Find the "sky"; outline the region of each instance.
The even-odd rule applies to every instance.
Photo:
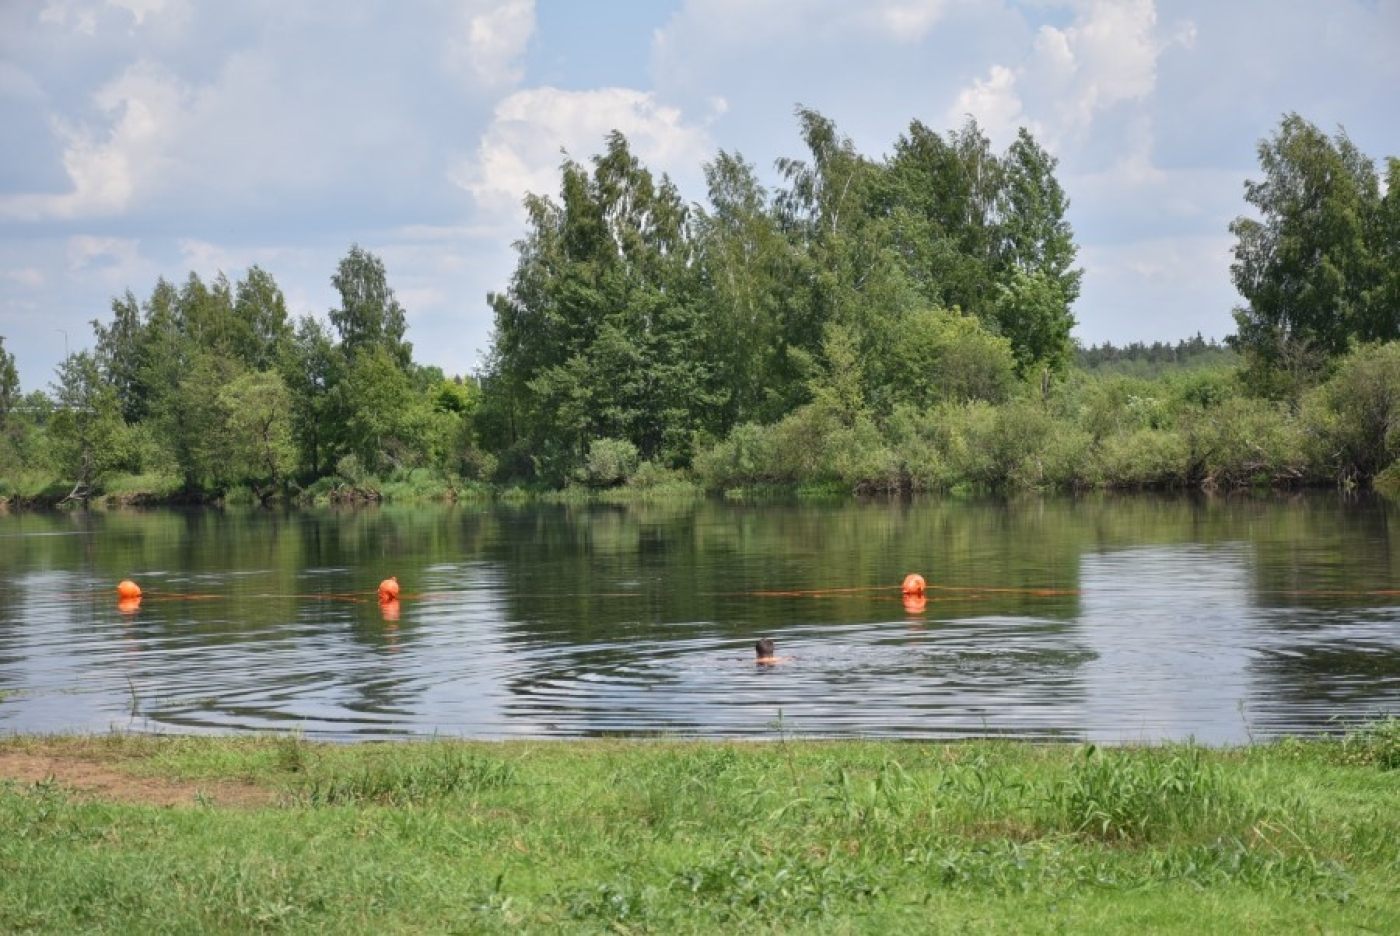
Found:
[[[0,0],[0,337],[17,362],[24,391],[47,390],[63,355],[93,346],[92,320],[109,321],[112,300],[130,290],[143,301],[160,279],[239,277],[256,264],[276,278],[294,315],[325,315],[338,301],[329,279],[353,243],[379,256],[406,314],[416,360],[456,375],[476,372],[490,346],[492,317],[485,295],[507,287],[525,225],[523,195],[557,193],[562,159],[589,160],[615,128],[654,174],[668,173],[688,201],[704,204],[703,165],[721,151],[741,154],[773,186],[777,158],[803,156],[795,109],[814,107],[871,159],[886,156],[914,119],[943,132],[974,116],[1000,152],[1024,125],[1057,158],[1084,274],[1074,337],[1086,344],[1224,337],[1233,331],[1229,222],[1248,211],[1243,182],[1259,175],[1257,147],[1293,111],[1330,133],[1342,130],[1376,163],[1400,154],[1400,0],[495,0]]]

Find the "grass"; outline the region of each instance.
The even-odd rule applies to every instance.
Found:
[[[223,805],[201,792],[183,807],[141,805],[110,783],[88,794],[56,775],[37,782],[0,782],[0,932],[765,932],[828,933],[928,931],[1003,932],[1400,931],[1400,781],[1387,755],[1397,735],[1393,718],[1329,742],[1289,741],[1230,750],[1183,745],[1111,749],[990,742],[948,744],[779,740],[763,744],[632,742],[317,744],[295,736],[220,739],[129,735],[4,739],[0,754],[86,764],[139,783],[152,778],[206,792],[234,782],[268,791],[261,805]]]

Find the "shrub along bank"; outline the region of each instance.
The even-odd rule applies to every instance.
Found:
[[[1400,342],[1363,348],[1343,359],[1330,379],[1295,400],[1272,400],[1246,394],[1233,368],[1180,371],[1153,379],[1073,372],[1047,395],[1028,390],[1002,404],[977,401],[924,408],[898,407],[886,418],[817,401],[770,426],[745,425],[698,455],[693,469],[700,484],[713,491],[764,483],[823,483],[854,491],[1165,489],[1222,489],[1375,484],[1386,489],[1399,482],[1400,425]]]

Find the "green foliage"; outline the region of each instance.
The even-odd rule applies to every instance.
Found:
[[[7,426],[11,411],[20,399],[20,384],[14,356],[4,349],[4,339],[0,336],[0,431]]]
[[[1212,339],[1208,341],[1198,332],[1194,337],[1178,341],[1175,345],[1157,340],[1150,345],[1140,342],[1132,342],[1119,348],[1108,341],[1086,348],[1077,345],[1074,354],[1074,366],[1102,374],[1112,373],[1141,378],[1160,377],[1173,370],[1190,369],[1226,370],[1235,368],[1239,357],[1236,352]]]
[[[1191,467],[1189,444],[1177,433],[1149,427],[1141,427],[1117,433],[1101,440],[1097,454],[1102,479],[1107,486],[1133,489],[1152,488],[1159,489],[1185,486],[1190,481]]]
[[[1067,364],[1071,351],[1070,333],[1074,324],[1062,286],[1043,273],[1027,273],[1016,269],[1008,282],[1000,285],[996,305],[996,319],[1002,334],[1007,337],[1015,351],[1017,373],[1021,376],[1038,373],[1042,370],[1059,371]]]
[[[110,321],[96,323],[95,373],[71,381],[91,388],[101,412],[43,398],[18,407],[12,360],[0,345],[0,471],[20,478],[55,471],[76,478],[81,493],[112,471],[179,477],[187,496],[241,489],[260,495],[301,483],[313,497],[446,496],[495,481],[532,491],[579,482],[599,488],[731,491],[744,485],[841,492],[1273,486],[1400,479],[1400,457],[1391,428],[1400,361],[1392,347],[1400,285],[1400,160],[1389,159],[1384,197],[1374,166],[1340,133],[1330,139],[1293,114],[1259,147],[1263,179],[1248,182],[1245,196],[1259,217],[1237,219],[1234,276],[1244,301],[1231,351],[1204,340],[1074,350],[1069,337],[1082,274],[1054,159],[1025,131],[1000,155],[974,120],[942,135],[914,120],[886,158],[870,159],[818,111],[797,109],[802,157],[778,160],[780,181],[770,193],[739,154],[720,153],[705,169],[708,205],[687,206],[669,179],[652,175],[617,131],[591,160],[561,165],[558,195],[527,197],[528,225],[508,289],[488,297],[497,325],[485,373],[465,382],[413,364],[405,317],[380,259],[353,244],[331,278],[340,300],[326,322],[307,316],[292,326],[275,280],[256,266],[241,279],[159,281],[143,303],[131,291],[113,301]]]
[[[237,283],[235,290],[233,325],[230,338],[232,352],[250,372],[265,371],[275,368],[282,359],[292,338],[293,329],[289,319],[283,294],[271,275],[255,265],[248,269],[244,278]]]
[[[784,184],[770,198],[741,157],[723,153],[706,168],[711,206],[689,213],[666,179],[658,185],[615,132],[589,168],[569,160],[562,168],[558,201],[535,194],[526,200],[530,226],[508,291],[491,296],[496,329],[479,422],[487,446],[503,453],[499,466],[557,483],[575,476],[595,439],[627,439],[643,458],[678,467],[691,463],[697,441],[720,438],[747,422],[778,427],[811,402],[819,409],[798,419],[834,420],[851,432],[863,418],[877,425],[899,405],[1008,398],[1016,369],[1062,367],[1078,278],[1064,195],[1053,176],[1054,162],[1026,132],[999,158],[974,122],[942,139],[916,123],[888,162],[867,159],[821,113],[798,108],[799,132],[808,156],[777,161]],[[822,464],[822,475],[831,480],[862,476],[884,488],[890,461],[866,442],[840,465]],[[766,463],[761,475],[788,475],[797,461],[784,455]],[[738,464],[725,477],[748,472]]]
[[[1331,139],[1299,116],[1290,112],[1273,135],[1258,145],[1262,179],[1246,181],[1245,200],[1257,210],[1259,218],[1238,217],[1229,228],[1237,239],[1231,276],[1246,304],[1234,311],[1238,332],[1230,341],[1246,358],[1250,383],[1262,392],[1296,398],[1334,358],[1344,354],[1352,340],[1387,341],[1400,337],[1400,321],[1375,288],[1380,276],[1375,257],[1385,254],[1384,234],[1375,221],[1383,215],[1376,169],[1341,130]]]
[[[889,350],[891,385],[888,396],[898,404],[926,407],[945,402],[961,403],[975,401],[999,403],[1008,399],[1014,386],[1015,363],[1009,339],[988,332],[974,317],[938,310],[925,309],[911,313],[900,323],[899,334]]]
[[[508,292],[490,296],[497,324],[488,376],[482,385],[500,449],[516,448],[522,461],[547,480],[563,482],[581,465],[593,439],[626,438],[644,458],[679,464],[689,461],[692,434],[711,426],[725,400],[706,352],[714,347],[707,329],[716,326],[702,312],[696,267],[691,262],[695,247],[687,210],[669,179],[657,182],[632,154],[623,135],[613,133],[605,153],[594,157],[592,173],[572,160],[563,166],[560,203],[533,195],[527,202],[531,231],[519,246],[520,261]]]
[[[96,358],[87,351],[68,356],[58,367],[55,389],[55,409],[49,420],[48,431],[51,455],[61,478],[74,483],[69,497],[86,500],[94,493],[108,471],[121,460],[125,429],[116,392],[102,378]]]
[[[160,338],[148,373],[150,386],[161,388],[150,399],[150,418],[163,445],[167,447],[184,481],[186,492],[193,493],[205,487],[217,488],[229,479],[224,455],[227,451],[226,412],[220,398],[220,392],[236,378],[236,363],[232,359],[198,347],[188,336],[176,334]]]
[[[1173,747],[1157,753],[1107,751],[1091,745],[1084,748],[1067,777],[1053,788],[1050,802],[1061,828],[1073,834],[1109,841],[1148,842],[1174,836],[1213,838],[1228,835],[1244,835],[1261,811],[1226,780],[1224,771],[1197,746]]]
[[[354,244],[340,262],[331,282],[340,297],[340,306],[329,311],[329,318],[339,335],[344,353],[353,360],[363,353],[378,350],[384,352],[401,370],[410,367],[412,346],[404,338],[406,327],[406,314],[388,283],[384,264],[378,257]]]
[[[343,443],[348,454],[354,454],[367,469],[378,474],[417,467],[425,461],[432,410],[428,401],[415,390],[411,379],[387,347],[365,348],[353,358],[343,380],[336,388],[339,405],[347,415],[343,427]]]
[[[242,479],[265,479],[274,487],[280,485],[294,468],[296,456],[291,423],[292,401],[284,381],[274,371],[244,373],[219,392],[218,399],[224,413],[227,444],[226,469],[230,477]]]
[[[1344,735],[1338,747],[1333,749],[1342,763],[1350,765],[1373,765],[1383,770],[1400,770],[1400,719],[1395,716],[1387,716],[1376,720],[1350,728]]]
[[[609,487],[627,483],[637,471],[639,463],[639,454],[636,446],[626,439],[595,439],[591,444],[583,467],[579,474],[579,479],[590,486]]]
[[[1201,410],[1202,416],[1191,423],[1184,431],[1204,472],[1200,480],[1208,487],[1284,487],[1296,485],[1316,476],[1309,458],[1305,428],[1295,416],[1285,408],[1267,401],[1234,397],[1215,407]]]
[[[508,762],[470,755],[451,747],[441,745],[424,758],[401,761],[391,758],[374,759],[357,771],[347,774],[326,771],[322,766],[313,767],[300,795],[301,800],[312,807],[370,804],[399,807],[431,804],[444,799],[482,790],[505,787],[513,782],[515,771]]]
[[[68,793],[58,781],[0,783],[0,861],[25,873],[0,876],[0,928],[5,931],[314,932],[888,932],[1037,930],[1199,932],[1202,924],[1244,931],[1395,931],[1400,909],[1393,884],[1397,827],[1391,784],[1370,764],[1339,757],[1343,741],[1231,751],[1184,746],[1108,749],[977,742],[955,744],[786,741],[768,744],[615,743],[327,745],[291,738],[114,737],[7,740],[7,745],[67,762],[95,759],[106,769],[212,791],[236,786],[266,795],[275,805],[248,809],[205,797],[192,806],[158,808]]]
[[[714,326],[707,330],[708,352],[712,359],[716,384],[723,393],[723,428],[749,421],[774,421],[798,403],[793,394],[800,386],[801,370],[786,350],[791,344],[806,344],[805,317],[796,314],[794,297],[787,288],[801,256],[784,235],[765,189],[758,183],[754,169],[739,156],[722,152],[704,167],[710,206],[696,209],[695,224],[697,258],[703,273],[699,286]]]
[[[322,476],[342,453],[346,414],[339,388],[346,371],[346,360],[324,324],[310,316],[304,316],[298,323],[291,342],[284,351],[281,370],[292,399],[292,430],[299,454],[299,463],[302,470],[313,478]]]
[[[954,470],[965,482],[979,488],[994,489],[1041,487],[1047,483],[1043,453],[1054,429],[1050,414],[1037,402],[1019,398],[999,408],[980,403],[944,410],[951,426],[947,452]]]
[[[1337,479],[1348,482],[1367,482],[1400,458],[1400,342],[1363,347],[1342,361],[1331,379],[1311,393],[1305,402],[1306,422],[1322,463]]]

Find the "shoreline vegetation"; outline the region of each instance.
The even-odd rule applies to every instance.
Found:
[[[304,506],[545,500],[626,502],[717,497],[735,500],[848,498],[854,496],[1081,494],[1096,492],[1211,493],[1373,489],[1389,496],[1400,493],[1400,435],[1391,428],[1400,417],[1400,342],[1368,346],[1337,360],[1330,377],[1293,404],[1251,397],[1241,389],[1238,356],[1220,345],[1198,339],[1175,346],[1096,347],[1079,353],[1080,363],[1061,379],[1051,397],[1021,396],[997,405],[978,403],[941,406],[923,414],[901,409],[889,423],[846,422],[813,404],[771,426],[747,425],[698,453],[691,466],[667,467],[643,460],[624,442],[596,445],[584,468],[559,482],[463,476],[425,465],[374,474],[352,458],[342,459],[340,470],[301,487],[290,479],[275,487],[244,484],[192,489],[175,473],[106,473],[74,498],[73,482],[31,473],[0,480],[0,508],[215,506]]]
[[[47,391],[22,393],[13,356],[0,344],[0,497],[13,506],[180,503],[291,504],[550,496],[654,497],[782,492],[828,496],[1043,491],[1400,488],[1400,158],[1376,161],[1292,113],[1258,147],[1261,175],[1243,186],[1250,213],[1233,221],[1232,278],[1241,299],[1224,345],[1198,336],[1172,344],[1081,347],[1072,337],[1082,272],[1055,159],[1025,130],[1000,154],[974,120],[941,134],[914,119],[885,156],[866,156],[821,113],[796,109],[802,156],[778,159],[772,188],[739,155],[721,152],[704,167],[706,199],[687,203],[667,177],[653,175],[616,131],[587,162],[564,161],[556,195],[529,194],[516,268],[504,290],[485,297],[495,319],[491,345],[475,374],[455,375],[415,362],[404,310],[379,257],[354,243],[331,276],[337,307],[293,320],[273,275],[253,265],[238,278],[159,280],[144,300],[128,289],[93,326],[94,347],[67,355]]]
[[[621,740],[476,742],[443,740],[342,745],[309,741],[297,735],[208,737],[127,734],[0,737],[0,929],[9,932],[870,932],[1283,932],[1400,930],[1400,784],[1400,722],[1390,716],[1320,740],[1286,739],[1232,749],[1178,744],[1112,747],[1062,743],[803,740],[779,718],[770,741]]]

